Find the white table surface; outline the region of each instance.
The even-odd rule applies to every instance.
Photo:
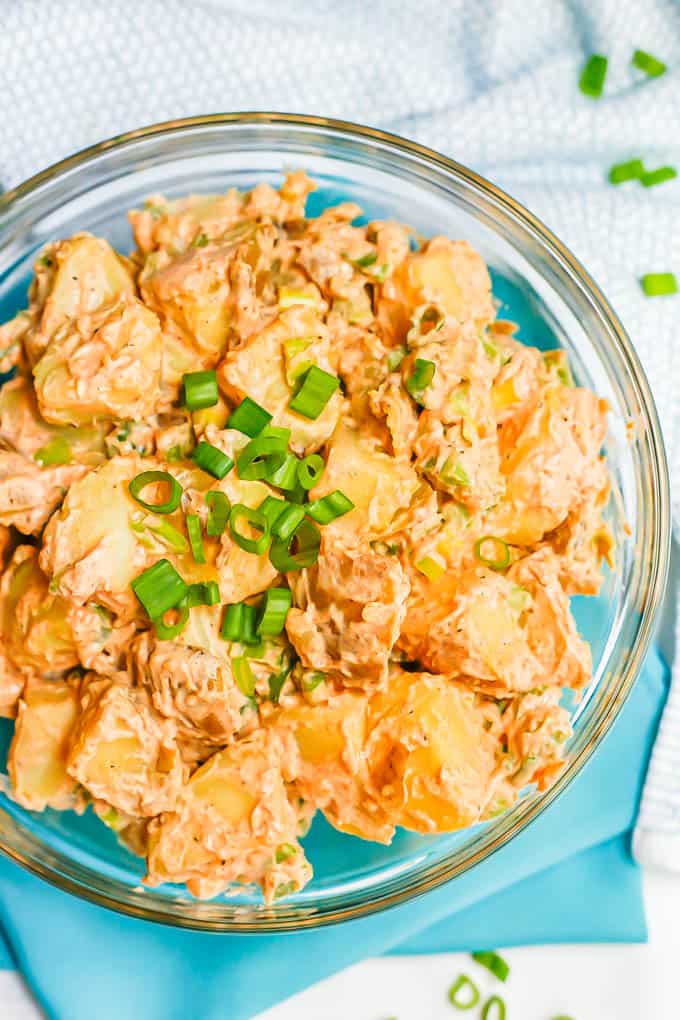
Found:
[[[508,1007],[506,1020],[549,1020],[561,1014],[580,1020],[680,1020],[680,878],[652,873],[645,875],[645,895],[650,933],[647,946],[593,946],[537,947],[509,950],[504,954],[513,969],[506,986],[501,986],[462,954],[452,954],[372,960],[359,964],[259,1015],[258,1020],[418,1020],[453,1020],[454,1015],[477,1019],[479,1010],[459,1014],[446,1001],[447,988],[461,971],[473,974],[483,991],[501,990]],[[0,1019],[5,1020],[37,1020],[41,1016],[16,973],[0,972]]]

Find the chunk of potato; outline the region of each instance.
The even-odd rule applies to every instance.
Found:
[[[87,473],[88,468],[84,465],[72,464],[42,468],[33,460],[11,451],[0,448],[0,526],[13,526],[24,535],[37,535],[62,501],[69,486]]]
[[[75,677],[66,681],[33,681],[28,684],[19,703],[16,725],[8,757],[8,769],[14,797],[24,808],[40,811],[48,807],[62,810],[73,808],[77,802],[77,785],[67,771],[66,764],[70,736],[78,714],[79,679]]]

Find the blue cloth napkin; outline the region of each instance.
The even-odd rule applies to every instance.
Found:
[[[513,841],[476,867],[440,889],[393,910],[347,924],[299,934],[255,937],[203,934],[175,930],[121,916],[73,898],[26,874],[7,861],[0,861],[0,922],[20,966],[50,1019],[69,1020],[244,1020],[299,990],[363,958],[390,952],[430,952],[532,942],[644,938],[638,871],[627,854],[623,836],[633,826],[642,779],[667,689],[668,673],[658,653],[652,652],[621,716],[589,764],[561,797]]]

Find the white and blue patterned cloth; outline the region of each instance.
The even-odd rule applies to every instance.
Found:
[[[680,298],[644,299],[637,280],[644,272],[680,269],[680,179],[649,190],[635,183],[614,189],[605,180],[609,165],[638,155],[651,167],[680,162],[680,4],[675,0],[338,0],[142,0],[4,0],[0,38],[0,79],[3,103],[0,181],[6,188],[70,152],[108,136],[155,121],[215,111],[267,109],[324,114],[372,124],[415,138],[483,172],[530,207],[569,245],[603,287],[621,317],[644,362],[661,415],[671,467],[676,538],[680,538]],[[680,671],[676,663],[675,680],[650,768],[634,846],[640,860],[680,870]],[[604,98],[596,102],[583,97],[575,85],[586,54],[607,53],[609,68]],[[667,62],[670,71],[659,79],[649,79],[630,65],[634,48],[645,49]]]

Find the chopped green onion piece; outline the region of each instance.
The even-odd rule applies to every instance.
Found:
[[[415,562],[415,567],[431,581],[435,582],[445,573],[446,569],[445,565],[428,555]]]
[[[640,281],[643,292],[649,297],[671,295],[677,293],[678,289],[677,280],[674,273],[670,272],[664,273],[656,273],[646,274],[641,277]]]
[[[269,677],[269,698],[274,703],[278,703],[283,688],[292,671],[296,660],[294,657],[288,659],[284,664],[281,670]]]
[[[255,694],[255,678],[248,660],[245,656],[233,657],[231,663],[233,674],[238,688],[245,697],[252,699]]]
[[[641,184],[645,187],[653,187],[670,180],[674,179],[679,175],[675,167],[668,165],[663,166],[651,171],[645,171],[640,178]]]
[[[199,233],[194,239],[191,243],[191,247],[200,248],[205,247],[209,243],[209,239],[205,233]]]
[[[232,411],[226,423],[226,427],[235,429],[252,438],[260,434],[272,419],[272,415],[250,398],[246,396],[234,411]]]
[[[249,442],[237,456],[236,463],[239,477],[243,480],[258,480],[266,477],[271,463],[270,458],[274,455],[285,455],[290,437],[290,429],[278,429],[276,430],[267,430]]]
[[[312,522],[305,518],[287,540],[275,539],[272,543],[270,551],[270,559],[275,568],[281,573],[300,570],[313,565],[317,561],[320,549],[321,537],[319,530]]]
[[[397,370],[403,361],[407,354],[407,348],[402,345],[390,351],[387,356],[387,366],[389,371],[393,372]]]
[[[206,525],[206,535],[213,538],[221,536],[225,530],[229,519],[229,515],[231,507],[228,497],[220,491],[214,490],[210,490],[206,495],[205,499],[209,509]]]
[[[200,518],[195,514],[188,514],[186,518],[186,525],[193,558],[197,564],[204,564],[206,561]]]
[[[509,976],[510,968],[507,962],[498,954],[494,951],[476,951],[471,954],[473,959],[478,963],[487,969],[500,981],[505,982]]]
[[[283,287],[279,291],[278,305],[282,310],[296,305],[317,306],[318,302],[317,296],[304,291]]]
[[[359,268],[366,268],[372,266],[377,260],[377,252],[371,251],[360,257],[353,260],[351,260],[353,265]]]
[[[272,457],[265,476],[265,481],[277,488],[289,491],[293,489],[297,486],[298,474],[298,459],[292,452],[288,452],[282,457]]]
[[[581,75],[579,82],[579,88],[583,94],[596,99],[601,97],[603,91],[608,65],[608,60],[605,56],[595,54],[590,56],[583,69]]]
[[[223,479],[234,466],[234,460],[213,445],[207,442],[202,440],[197,445],[192,453],[192,460],[203,470],[218,480]]]
[[[277,539],[286,540],[290,537],[304,518],[306,513],[306,508],[300,505],[288,503],[282,513],[278,515],[272,527],[272,533]]]
[[[217,582],[213,581],[207,582],[199,582],[190,585],[187,598],[189,607],[202,606],[211,606],[219,604],[220,600],[220,594]]]
[[[243,620],[245,603],[240,602],[233,604],[226,605],[220,632],[222,639],[232,642],[237,642],[241,640],[241,636],[243,629]]]
[[[185,628],[189,618],[190,607],[187,595],[179,605],[168,610],[164,613],[153,619],[154,630],[159,640],[172,640],[178,636]],[[177,618],[175,622],[170,624],[166,623],[164,617],[169,612],[177,613]]]
[[[189,546],[185,537],[181,532],[167,521],[162,521],[157,524],[142,524],[140,529],[150,531],[169,546],[174,552],[183,553],[188,551]],[[134,530],[137,530],[135,525],[133,525]]]
[[[184,404],[188,410],[195,411],[217,405],[219,398],[216,370],[207,370],[185,374],[183,378],[184,398]]]
[[[284,863],[295,855],[297,851],[295,847],[288,843],[283,843],[276,849],[275,858],[276,863]]]
[[[316,366],[312,365],[302,378],[302,384],[289,403],[288,407],[309,419],[316,421],[339,386],[339,379]]]
[[[482,337],[482,345],[485,353],[489,360],[494,360],[499,354],[499,348],[494,342]]]
[[[494,536],[483,536],[474,544],[474,553],[478,560],[484,565],[496,571],[504,570],[510,564],[510,549],[507,543],[503,540]],[[488,543],[493,543],[498,554],[494,557],[493,554],[487,557],[483,551],[483,547]]]
[[[634,159],[629,161],[613,165],[610,169],[608,176],[609,183],[616,185],[632,180],[641,179],[645,172],[643,162],[639,159]]]
[[[323,497],[305,505],[305,513],[319,524],[327,524],[354,509],[354,503],[338,489]]]
[[[72,458],[72,451],[70,445],[63,436],[57,436],[48,443],[35,452],[34,459],[44,467],[62,465],[70,463]]]
[[[470,486],[471,482],[469,475],[462,465],[458,461],[451,465],[451,458],[447,458],[441,469],[440,474],[441,479],[447,484],[452,484],[462,487],[466,487]]]
[[[298,885],[296,881],[292,880],[287,882],[281,883],[275,888],[274,899],[277,900],[292,894],[297,891]]]
[[[259,638],[257,632],[257,611],[255,607],[243,602],[243,609],[241,619],[241,630],[240,639],[241,643],[248,645],[255,645],[259,644]]]
[[[416,358],[414,369],[406,384],[406,388],[415,401],[421,403],[425,391],[432,381],[435,374],[435,364],[431,361],[424,359]]]
[[[172,475],[164,471],[148,471],[141,473],[131,480],[128,487],[130,494],[135,501],[145,509],[150,512],[164,515],[173,513],[177,510],[180,504],[183,488]],[[146,503],[141,497],[142,491],[148,486],[153,484],[164,484],[169,486],[170,490],[167,501],[157,504]]]
[[[283,630],[287,614],[292,604],[292,594],[288,588],[272,587],[266,591],[264,601],[260,611],[259,621],[256,628],[257,634],[261,636],[278,636]]]
[[[264,553],[269,545],[271,529],[268,519],[259,511],[248,507],[242,504],[235,504],[231,509],[229,521],[232,538],[245,551],[258,555]],[[253,530],[261,532],[259,536],[255,538],[248,537],[241,529],[241,525],[247,525]]]
[[[320,480],[323,475],[325,468],[325,462],[319,454],[311,454],[299,462],[297,472],[300,485],[306,490],[313,488]]]
[[[51,268],[53,264],[52,259],[46,255],[42,255],[38,260],[39,263],[46,268]]]
[[[218,582],[212,580],[205,583],[206,600],[205,604],[209,606],[218,605],[220,602],[220,594]]]
[[[288,505],[286,500],[271,496],[267,496],[258,508],[259,512],[263,514],[268,520],[270,525],[270,529],[273,529],[275,523],[279,516],[281,515]]]
[[[302,686],[304,691],[308,693],[313,691],[322,683],[326,681],[326,676],[323,672],[317,671],[313,671],[304,673],[302,679]]]
[[[487,1000],[483,1007],[481,1015],[481,1020],[506,1020],[506,1006],[504,1001],[500,996],[494,995]]]
[[[553,1018],[551,1019],[553,1020],[573,1020],[573,1018],[569,1016],[560,1014],[562,1015],[560,1015]]]
[[[151,619],[155,619],[161,616],[170,609],[176,607],[188,593],[188,586],[170,562],[166,559],[161,559],[151,567],[145,570],[131,582],[131,588]]]
[[[467,975],[461,974],[452,985],[449,990],[448,995],[449,1002],[454,1006],[460,1010],[468,1010],[474,1008],[479,1001],[480,995],[478,988]],[[460,997],[464,990],[465,998]]]
[[[651,77],[660,77],[667,71],[667,65],[652,55],[642,50],[636,49],[633,54],[632,61],[633,65],[644,72]]]
[[[286,491],[287,498],[289,502],[297,504],[304,504],[308,497],[308,491],[301,486],[298,481],[292,489]]]

